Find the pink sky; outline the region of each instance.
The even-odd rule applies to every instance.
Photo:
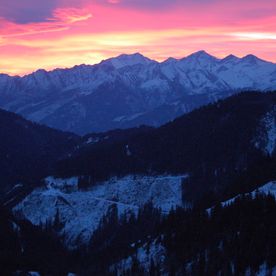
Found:
[[[40,68],[51,69],[58,67],[70,67],[81,63],[93,64],[110,57],[125,53],[139,52],[149,57],[160,61],[170,57],[180,58],[199,50],[204,50],[218,57],[223,57],[231,53],[241,57],[247,54],[254,54],[262,58],[276,62],[276,0],[146,0],[31,0],[0,0],[0,72],[13,75],[17,74],[24,75]]]

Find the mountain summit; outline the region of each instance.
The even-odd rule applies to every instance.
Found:
[[[190,55],[183,59],[206,59],[204,60],[209,59],[218,59],[213,56],[209,54],[205,51],[203,50],[199,50],[201,51],[198,51]]]
[[[103,65],[105,63],[111,64],[117,69],[121,68],[125,66],[132,66],[137,64],[146,65],[147,65],[155,61],[153,61],[139,53],[129,55],[125,54],[120,55],[117,57],[105,60],[106,61],[102,61]]]

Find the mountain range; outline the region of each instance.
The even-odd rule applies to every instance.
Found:
[[[41,123],[57,129],[74,132],[81,135],[92,132],[101,132],[113,129],[135,127],[140,125],[159,126],[173,119],[198,107],[243,90],[252,90],[267,91],[276,89],[276,64],[262,60],[252,55],[248,55],[242,58],[230,55],[220,60],[202,50],[182,59],[170,58],[163,62],[156,62],[138,53],[131,55],[123,55],[103,61],[95,65],[81,65],[66,69],[56,69],[52,71],[39,70],[23,77],[0,74],[0,108],[20,114],[29,120]]]

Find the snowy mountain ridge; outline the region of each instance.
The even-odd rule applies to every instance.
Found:
[[[177,60],[172,58],[160,63],[149,59],[138,53],[131,55],[123,55],[103,61],[95,65],[81,65],[66,69],[56,69],[52,71],[39,70],[23,77],[12,77],[4,74],[0,75],[0,107],[20,114],[31,120],[56,128],[75,132],[81,134],[92,132],[104,131],[116,128],[125,128],[134,127],[142,124],[158,126],[192,110],[197,107],[243,90],[257,90],[266,91],[276,89],[276,64],[262,60],[252,55],[239,58],[232,55],[222,59],[215,58],[204,51],[199,51],[185,58]]]
[[[265,184],[257,189],[256,189],[251,192],[245,194],[248,195],[249,195],[255,198],[257,194],[261,193],[265,195],[271,195],[276,198],[276,181],[272,181]],[[225,201],[221,202],[221,205],[224,207],[230,205],[234,203],[236,199],[240,198],[243,195],[239,194],[238,195]],[[211,210],[212,212],[213,207],[210,208],[206,211],[210,214]]]

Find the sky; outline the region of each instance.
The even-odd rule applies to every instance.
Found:
[[[276,0],[271,0],[0,0],[0,73],[6,73],[12,75],[24,75],[41,68],[48,70],[56,68],[65,68],[80,64],[95,64],[105,59],[119,55],[123,53],[129,54],[139,52],[148,57],[160,61],[164,60],[169,57],[182,58],[196,51],[203,50],[219,58],[232,54],[239,56],[253,54],[264,59],[276,62]]]

